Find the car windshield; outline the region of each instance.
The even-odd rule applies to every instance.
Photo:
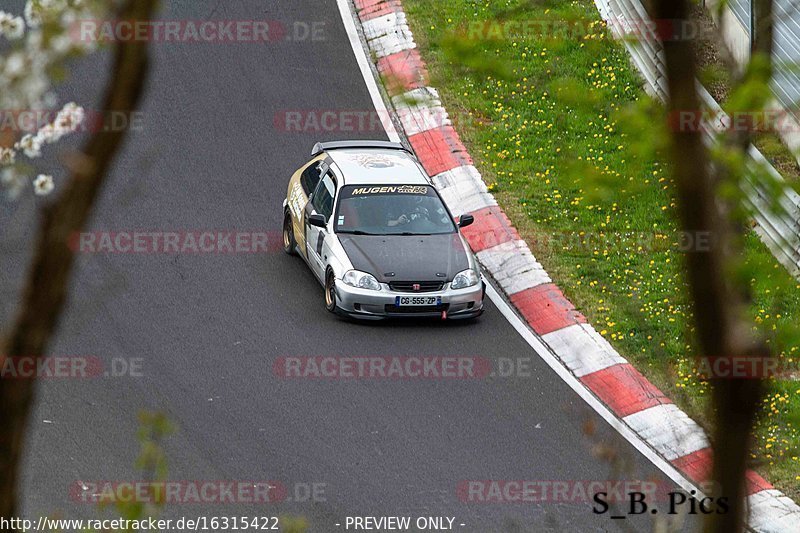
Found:
[[[434,188],[426,185],[368,186],[345,186],[340,193],[335,220],[335,232],[368,235],[423,235],[452,233],[456,231],[455,224]]]

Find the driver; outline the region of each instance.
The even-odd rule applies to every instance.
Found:
[[[403,206],[399,209],[395,210],[389,209],[387,225],[391,227],[401,226],[423,217],[430,220],[430,216],[428,209],[423,206],[425,196],[421,195],[416,195],[410,198],[404,198]],[[397,217],[397,212],[401,213]]]

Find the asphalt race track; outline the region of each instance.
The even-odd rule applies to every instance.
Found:
[[[275,245],[267,254],[86,254],[79,256],[68,305],[50,355],[92,355],[104,360],[142,358],[142,375],[113,378],[41,380],[28,443],[22,506],[24,517],[61,513],[65,518],[96,517],[96,507],[76,501],[70,490],[78,481],[137,480],[136,413],[143,408],[163,410],[180,429],[166,442],[171,480],[280,480],[295,500],[295,484],[324,484],[324,497],[315,501],[284,501],[269,505],[189,503],[167,506],[163,516],[303,515],[314,532],[343,531],[346,516],[449,516],[460,531],[651,531],[656,523],[650,514],[618,520],[592,514],[592,502],[478,504],[461,502],[456,490],[462,480],[651,480],[672,483],[585,404],[533,351],[492,304],[478,322],[362,324],[343,321],[325,312],[322,289],[299,258],[285,256]],[[274,117],[287,110],[372,110],[372,105],[333,0],[238,1],[164,1],[163,19],[279,20],[286,24],[323,22],[324,40],[226,44],[152,43],[153,66],[141,112],[141,129],[131,133],[96,206],[91,230],[264,230],[279,235],[287,178],[307,159],[314,141],[348,138],[386,139],[384,132],[282,132]],[[280,356],[469,356],[530,359],[530,376],[465,380],[332,380],[286,379],[274,376],[272,364]],[[19,203],[0,202],[0,324],[10,323],[31,252],[38,200],[28,190]],[[97,110],[109,63],[108,54],[97,54],[74,65],[70,81],[60,89],[60,98]],[[49,149],[40,169],[64,181],[57,155],[85,139],[81,133]],[[23,1],[11,0],[5,9],[21,13]]]

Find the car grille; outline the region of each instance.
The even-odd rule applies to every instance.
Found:
[[[411,314],[441,312],[449,310],[449,304],[445,304],[428,306],[404,306],[398,307],[392,304],[387,304],[385,307],[385,312],[395,314]]]
[[[389,283],[391,290],[398,292],[419,293],[440,291],[444,286],[444,282],[432,281],[426,282],[393,282]],[[419,290],[414,290],[414,285],[419,284]]]

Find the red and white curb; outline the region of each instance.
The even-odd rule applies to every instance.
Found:
[[[561,292],[538,262],[487,188],[453,126],[436,90],[428,85],[428,73],[414,41],[399,0],[353,0],[366,42],[394,109],[412,147],[455,216],[470,212],[476,222],[462,231],[487,273],[492,276],[529,327],[566,368],[628,428],[692,483],[699,485],[710,478],[712,451],[702,429],[622,357],[612,347]],[[747,476],[750,529],[760,532],[800,532],[800,507],[752,470]]]

